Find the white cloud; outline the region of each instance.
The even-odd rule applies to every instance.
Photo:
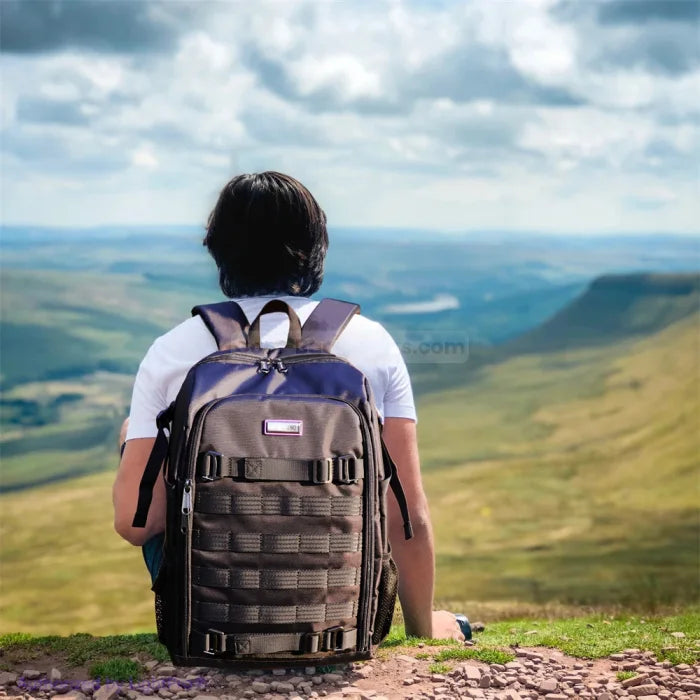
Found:
[[[308,95],[319,90],[326,89],[336,92],[346,101],[360,97],[377,97],[381,95],[381,82],[378,74],[367,68],[357,57],[346,54],[336,54],[321,58],[306,56],[291,63],[290,72],[294,79],[301,94]]]
[[[150,146],[146,145],[135,150],[132,154],[131,162],[134,165],[142,168],[153,169],[158,167],[159,163],[158,159]]]
[[[229,3],[199,3],[170,49],[146,55],[64,48],[55,53],[3,54],[2,113],[3,202],[6,221],[31,221],[41,215],[54,224],[89,223],[109,221],[202,221],[221,185],[238,170],[284,169],[308,184],[336,224],[436,227],[451,230],[485,227],[554,230],[697,230],[700,218],[696,202],[700,69],[674,74],[655,72],[642,65],[613,65],[599,62],[631,30],[593,26],[594,11],[569,20],[556,13],[552,0],[429,4],[389,0],[378,4],[293,2]],[[178,17],[166,5],[153,5],[152,11],[173,27]],[[37,213],[33,185],[38,182],[47,206]]]

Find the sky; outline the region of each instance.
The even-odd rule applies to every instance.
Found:
[[[465,0],[264,2],[156,0],[0,0],[2,223],[74,227],[110,224],[203,224],[222,186],[237,173],[279,169],[298,178],[312,191],[327,214],[330,226],[401,227],[445,231],[535,231],[559,233],[700,233],[700,0]]]

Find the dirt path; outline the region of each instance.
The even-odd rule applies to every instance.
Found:
[[[251,698],[262,700],[295,700],[320,697],[350,700],[372,700],[410,698],[425,700],[446,700],[454,698],[475,698],[507,700],[565,700],[576,697],[609,700],[628,697],[643,700],[687,699],[700,700],[700,664],[671,666],[670,662],[657,662],[652,653],[630,650],[594,661],[580,660],[547,648],[518,648],[515,660],[504,665],[469,661],[459,662],[445,674],[430,673],[430,659],[415,658],[416,648],[407,653],[382,653],[384,658],[337,668],[330,674],[314,668],[267,672],[256,671],[226,674],[216,670],[201,668],[174,668],[168,664],[148,663],[149,677],[141,682],[102,685],[85,679],[85,669],[64,669],[52,667],[50,659],[37,660],[32,668],[23,668],[13,672],[0,672],[0,696],[20,698],[53,698],[57,700],[115,700],[120,697],[136,700],[149,696],[156,698],[193,698],[200,700]],[[637,672],[634,677],[618,681],[618,671]]]

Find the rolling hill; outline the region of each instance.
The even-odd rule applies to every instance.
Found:
[[[700,309],[700,274],[692,273],[678,274],[635,274],[602,276],[593,281],[582,295],[566,306],[544,323],[506,344],[505,350],[510,356],[528,352],[546,352],[606,344],[630,337],[639,337],[656,332]]]
[[[561,321],[546,322],[539,353],[533,350],[475,367],[464,384],[454,381],[451,389],[422,396],[419,401],[419,434],[424,475],[436,533],[438,572],[437,593],[443,603],[471,611],[488,602],[503,609],[518,605],[546,606],[555,601],[576,606],[627,606],[649,611],[667,604],[698,600],[698,469],[700,462],[700,366],[697,305],[692,279],[647,276],[623,281],[629,297],[622,303],[616,298],[617,280],[599,281],[563,312],[575,328],[580,314],[603,341],[571,347],[555,337],[567,329]],[[140,552],[120,540],[111,530],[111,471],[0,496],[0,540],[4,585],[0,595],[2,629],[41,632],[89,631],[99,633],[152,629],[151,592]],[[612,334],[605,315],[611,310],[632,329],[638,329],[646,310],[653,315],[646,332]],[[662,290],[692,288],[688,293],[657,292]]]

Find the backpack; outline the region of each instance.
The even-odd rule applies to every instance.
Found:
[[[141,481],[133,527],[144,527],[154,487],[162,466],[168,500],[162,563],[153,584],[158,640],[166,646],[175,665],[269,667],[342,663],[370,658],[390,628],[396,600],[398,576],[388,542],[386,498],[390,484],[401,509],[406,540],[412,536],[406,501],[397,473],[381,436],[381,426],[368,380],[356,367],[331,352],[333,344],[360,306],[333,299],[322,299],[302,327],[294,310],[283,300],[268,301],[250,326],[240,306],[231,301],[193,308],[217,340],[218,350],[192,366],[174,402],[157,417],[158,434]],[[284,311],[290,320],[286,348],[260,348],[260,319],[264,313]]]

